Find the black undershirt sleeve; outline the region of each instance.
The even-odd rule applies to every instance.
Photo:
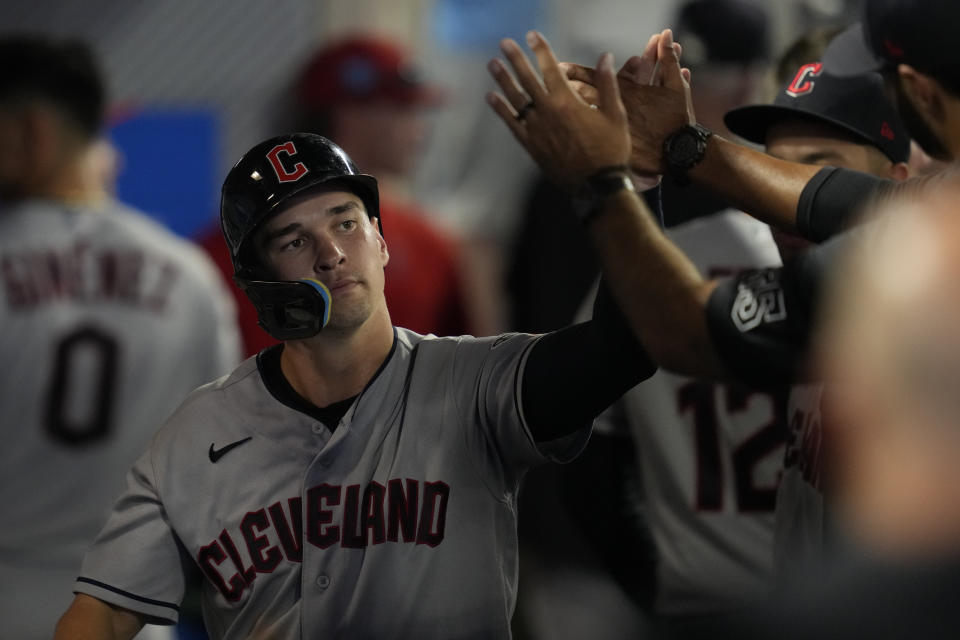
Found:
[[[811,241],[819,243],[847,229],[856,222],[857,215],[862,207],[882,188],[893,183],[875,176],[843,168],[825,167],[818,172],[807,184],[801,194],[798,204],[796,219],[797,228],[800,234]]]
[[[606,408],[629,389],[652,375],[657,369],[638,342],[602,280],[594,305],[592,320],[546,334],[533,346],[525,367],[521,387],[521,399],[527,422],[536,441],[543,442],[557,439],[587,426]]]

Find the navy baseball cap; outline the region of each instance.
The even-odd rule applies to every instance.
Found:
[[[839,76],[850,76],[878,70],[886,66],[906,63],[922,71],[935,74],[938,70],[955,76],[960,65],[960,49],[956,45],[956,29],[960,21],[960,3],[956,0],[866,0],[862,21],[841,34],[830,44],[823,57],[825,67],[829,73]]]
[[[905,162],[909,158],[910,138],[898,115],[886,96],[882,77],[877,73],[869,73],[847,78],[840,78],[826,73],[823,64],[816,62],[802,65],[793,78],[777,95],[773,104],[744,106],[729,111],[724,118],[725,123],[732,132],[754,143],[765,144],[768,130],[772,126],[787,119],[800,118],[825,123],[836,127],[877,148],[893,162]]]

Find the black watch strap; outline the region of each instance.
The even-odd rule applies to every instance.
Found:
[[[625,166],[618,166],[603,169],[588,177],[573,197],[572,204],[575,215],[581,223],[586,224],[590,222],[600,210],[607,198],[623,190],[636,191],[629,169]]]

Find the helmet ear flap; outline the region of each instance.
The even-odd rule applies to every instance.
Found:
[[[294,282],[247,280],[237,278],[237,282],[250,298],[258,312],[258,324],[273,337],[279,340],[293,340],[309,338],[317,334],[329,322],[331,307],[331,299],[329,291],[319,280],[307,279]]]

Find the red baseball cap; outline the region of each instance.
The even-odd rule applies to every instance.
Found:
[[[400,44],[380,36],[356,35],[343,38],[319,49],[307,62],[297,84],[297,96],[301,106],[306,110],[328,108],[332,106],[354,102],[383,101],[406,105],[410,104],[435,105],[442,101],[443,93],[439,88],[424,82],[408,51]]]

